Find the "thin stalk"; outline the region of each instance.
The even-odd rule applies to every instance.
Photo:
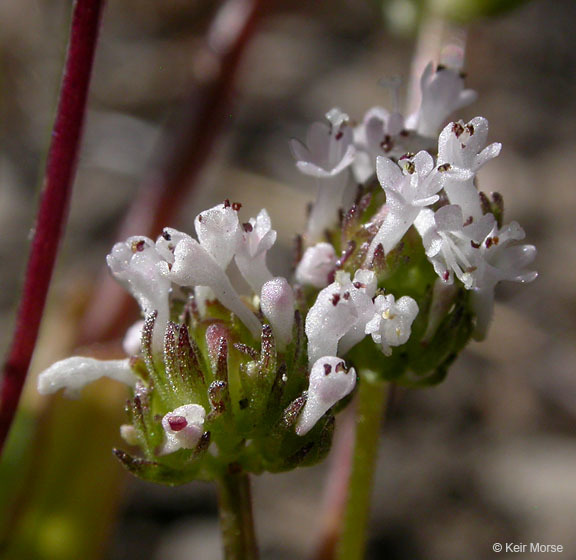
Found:
[[[229,468],[217,481],[219,496],[219,504],[220,520],[225,556],[225,560],[257,560],[258,552],[252,510],[252,504],[249,474]]]
[[[11,426],[19,401],[36,343],[56,257],[66,221],[81,140],[89,86],[104,0],[79,0],[74,4],[70,36],[56,117],[54,125],[34,232],[13,338],[2,371],[0,391],[0,447],[1,451]]]
[[[348,487],[348,497],[344,515],[342,532],[338,543],[336,558],[340,560],[362,560],[365,555],[367,530],[369,520],[373,478],[376,463],[380,430],[386,407],[389,384],[379,379],[377,375],[370,371],[362,371],[357,400],[356,425],[354,452],[352,460],[352,469]]]

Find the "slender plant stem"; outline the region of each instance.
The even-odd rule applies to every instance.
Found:
[[[369,519],[373,477],[376,463],[381,424],[384,416],[389,386],[387,382],[381,380],[372,371],[362,371],[361,376],[360,387],[358,393],[356,419],[356,432],[351,475],[349,480],[347,504],[344,514],[342,533],[338,543],[336,559],[341,560],[362,560],[365,554],[367,530]]]
[[[43,185],[26,273],[12,341],[3,367],[0,391],[0,452],[3,447],[15,414],[36,343],[59,244],[63,233],[73,184],[81,139],[90,80],[104,0],[77,0],[73,9],[70,37],[57,112],[46,167]]]
[[[257,560],[258,552],[252,510],[252,504],[249,475],[243,472],[238,472],[231,468],[221,476],[218,481],[220,521],[225,555],[225,560]]]

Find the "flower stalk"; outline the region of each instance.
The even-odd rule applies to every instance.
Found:
[[[258,560],[258,550],[253,520],[250,481],[248,474],[230,465],[227,471],[222,474],[217,480],[219,500],[219,512],[225,558],[227,560]]]
[[[360,372],[360,379],[356,408],[355,441],[352,462],[352,468],[348,488],[348,497],[344,514],[342,531],[338,545],[336,555],[337,560],[362,560],[365,554],[367,529],[369,521],[373,481],[377,457],[381,424],[385,414],[389,384],[373,372],[368,370],[364,370]]]
[[[69,43],[57,111],[48,158],[24,285],[16,320],[16,325],[6,361],[3,366],[0,391],[0,452],[3,447],[15,414],[35,347],[54,266],[67,215],[80,146],[90,80],[104,0],[77,0],[74,6]]]

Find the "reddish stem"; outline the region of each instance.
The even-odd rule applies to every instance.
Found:
[[[27,269],[13,336],[7,359],[4,364],[0,390],[0,452],[3,447],[15,414],[36,343],[58,248],[64,230],[76,167],[85,113],[88,91],[104,0],[77,0],[73,9],[70,37],[58,106],[46,168],[45,175]]]
[[[265,8],[270,9],[272,2],[264,0],[228,0],[221,7],[208,31],[204,48],[195,55],[200,60],[211,59],[213,72],[200,82],[194,85],[181,113],[177,115],[177,133],[165,144],[163,162],[144,181],[117,235],[117,239],[124,239],[132,234],[154,237],[175,218],[184,199],[197,186],[199,178],[230,118],[236,80],[241,61]],[[106,269],[97,286],[84,319],[78,343],[84,345],[118,338],[135,319],[136,307],[128,293],[113,280]]]

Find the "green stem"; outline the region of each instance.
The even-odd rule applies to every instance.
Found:
[[[229,469],[217,481],[219,496],[220,521],[226,560],[257,560],[258,554],[252,511],[252,504],[249,474],[235,470],[231,464]]]
[[[342,533],[338,544],[336,559],[341,560],[362,560],[365,554],[367,530],[369,519],[373,477],[376,463],[381,424],[385,412],[388,390],[388,383],[379,379],[377,375],[370,371],[362,371],[357,400],[355,443],[348,489],[348,497],[344,515]]]

